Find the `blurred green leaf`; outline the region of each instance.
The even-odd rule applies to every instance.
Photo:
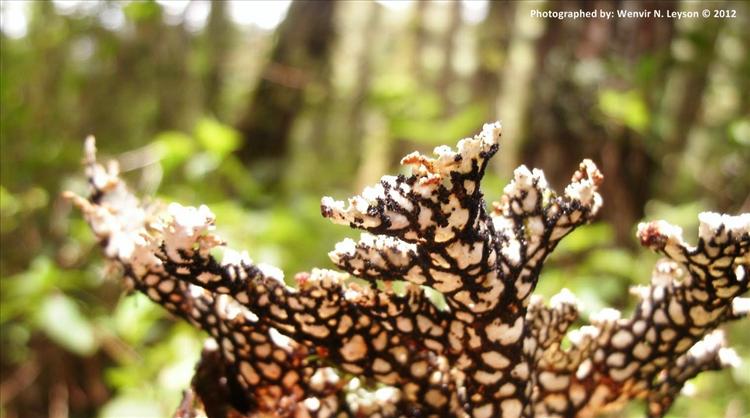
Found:
[[[210,153],[218,159],[222,159],[228,154],[238,148],[241,142],[241,136],[236,130],[213,119],[209,118],[203,118],[197,124],[195,128],[195,137],[200,144]]]
[[[20,208],[20,205],[17,198],[4,187],[0,185],[0,211],[2,218],[9,217],[15,215]]]
[[[746,119],[740,119],[731,123],[729,126],[729,130],[730,136],[734,142],[738,144],[743,146],[750,147],[750,119],[744,118]]]
[[[590,314],[601,310],[611,305],[610,301],[614,300],[623,295],[623,288],[627,286],[616,277],[603,274],[598,274],[594,276],[578,276],[575,280],[576,284],[573,288],[577,299],[581,301],[582,307],[582,311]]]
[[[661,219],[666,220],[672,224],[680,226],[684,232],[684,236],[690,241],[692,237],[696,236],[698,231],[698,219],[697,214],[709,209],[701,202],[697,201],[686,202],[682,204],[675,205],[655,199],[648,202],[645,207],[645,216],[646,220],[657,220]]]
[[[150,397],[133,393],[116,397],[107,403],[101,410],[98,416],[100,418],[151,418],[165,415],[161,405]]]
[[[153,0],[142,0],[130,2],[123,8],[124,15],[129,19],[135,22],[143,22],[153,20],[161,16],[161,6]]]
[[[567,253],[579,253],[594,248],[606,245],[612,242],[614,238],[614,232],[611,225],[601,222],[597,222],[592,224],[579,227],[568,235],[561,241],[556,250],[552,253],[551,257],[557,257],[565,255]]]
[[[598,104],[600,111],[606,116],[636,131],[643,133],[650,122],[649,111],[643,98],[640,93],[635,90],[631,90],[623,92],[609,89],[605,89],[599,93]]]
[[[623,249],[608,249],[607,248],[594,250],[584,261],[587,268],[593,271],[604,273],[613,276],[618,276],[628,278],[633,277],[634,268],[637,261],[630,252]]]
[[[657,57],[654,55],[643,55],[638,61],[636,65],[635,72],[636,78],[640,84],[647,84],[651,80],[653,80],[654,76],[659,68],[658,65],[659,63]]]
[[[188,160],[185,166],[185,174],[190,181],[198,181],[202,179],[209,173],[215,170],[220,164],[219,158],[215,154],[208,152],[202,152],[194,155]]]
[[[45,256],[35,257],[30,266],[26,271],[10,277],[4,277],[0,282],[1,295],[0,312],[0,323],[4,323],[17,317],[29,315],[48,293],[52,291],[66,275],[61,271],[51,259]]]
[[[443,310],[447,309],[448,306],[444,294],[432,288],[428,287],[423,287],[423,289],[430,302],[434,304],[438,309]]]
[[[4,187],[0,186],[0,228],[2,228],[2,233],[5,234],[15,229],[18,225],[17,215],[20,209],[20,205],[17,198]]]
[[[236,156],[230,154],[222,162],[219,168],[220,173],[232,184],[234,189],[239,196],[237,197],[243,198],[249,201],[255,199],[260,195],[262,190],[258,181],[249,174],[247,169]]]
[[[179,400],[182,391],[187,385],[194,371],[195,364],[198,360],[203,338],[201,332],[185,323],[179,322],[175,323],[160,321],[161,324],[169,324],[161,329],[161,334],[147,345],[149,350],[145,350],[146,339],[138,341],[133,345],[143,352],[143,356],[126,356],[120,359],[118,365],[106,370],[106,381],[112,386],[118,388],[129,388],[128,392],[120,397],[128,398],[132,397],[131,391],[135,391],[139,399],[149,403],[155,400],[154,407],[159,407],[165,410],[172,411]],[[146,318],[145,322],[149,323],[148,328],[153,329],[156,323]],[[163,412],[154,416],[164,416]]]
[[[197,338],[195,330],[182,327],[175,327],[174,337],[169,340],[168,351],[164,352],[165,357],[164,361],[160,362],[160,368],[158,376],[158,381],[161,386],[177,394],[184,390],[187,384],[191,379],[195,370],[195,365],[202,347],[201,339]]]
[[[92,355],[97,349],[98,345],[94,329],[91,323],[80,311],[76,303],[63,294],[51,294],[43,301],[36,316],[36,321],[40,329],[44,331],[48,337],[61,346],[74,353],[84,356]]]
[[[153,143],[157,150],[162,166],[166,174],[185,161],[189,156],[193,154],[196,147],[193,139],[188,135],[181,132],[173,131],[167,131],[157,135]]]
[[[476,126],[481,123],[483,117],[486,113],[485,105],[480,104],[476,104],[467,107],[462,111],[448,118],[430,119],[405,119],[392,122],[391,128],[393,136],[433,146],[453,143],[458,138],[464,137],[476,130]]]
[[[49,200],[48,192],[44,189],[40,187],[36,186],[30,188],[19,196],[23,206],[26,211],[31,211],[48,206],[47,205]]]
[[[393,73],[386,73],[379,76],[375,79],[371,88],[370,94],[374,104],[381,106],[389,105],[408,96],[414,96],[418,88],[413,78],[405,74]]]
[[[113,330],[128,343],[135,344],[145,339],[150,329],[156,320],[164,316],[164,312],[162,308],[152,302],[144,295],[140,293],[135,294],[121,299],[111,316]]]
[[[49,201],[49,195],[47,191],[40,187],[32,187],[22,192],[15,194],[11,193],[5,188],[0,185],[0,220],[3,234],[7,233],[16,228],[21,221],[21,217],[28,215],[32,212],[37,210],[46,208]]]

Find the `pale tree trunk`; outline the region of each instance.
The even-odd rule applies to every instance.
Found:
[[[519,151],[525,134],[523,128],[530,101],[529,95],[532,90],[532,85],[534,70],[537,64],[537,57],[534,53],[534,46],[537,42],[541,27],[545,22],[541,20],[530,18],[530,10],[539,6],[535,3],[516,3],[513,33],[508,49],[508,58],[502,70],[501,83],[501,93],[497,102],[497,118],[502,121],[505,130],[503,141],[503,149],[496,163],[496,167],[504,178],[508,178],[512,170],[518,165]]]
[[[422,55],[428,37],[424,22],[425,17],[429,2],[425,1],[417,1],[414,7],[414,12],[411,18],[410,26],[411,56],[409,72],[419,79],[423,76],[424,72],[422,61]]]
[[[221,104],[222,82],[232,38],[232,26],[227,14],[227,3],[220,0],[212,0],[211,5],[211,10],[205,32],[205,47],[206,61],[209,67],[203,77],[203,87],[204,91],[203,100],[204,109],[215,116],[221,115]]]
[[[474,100],[487,103],[488,113],[485,119],[490,120],[498,117],[497,107],[497,100],[501,92],[500,77],[503,66],[507,64],[508,45],[511,37],[512,24],[517,3],[489,2],[487,17],[479,28],[478,37],[478,66],[472,81],[472,87]]]
[[[348,137],[348,144],[351,148],[348,155],[358,157],[351,168],[359,167],[361,161],[367,161],[369,156],[362,154],[363,140],[366,130],[366,102],[371,84],[373,69],[373,50],[369,47],[371,34],[375,33],[381,22],[382,7],[374,2],[370,7],[370,11],[364,29],[360,35],[361,39],[355,88],[351,98],[351,106],[348,115],[348,125],[351,131]]]
[[[323,77],[327,76],[329,55],[334,37],[334,24],[333,20],[335,3],[331,1],[296,1],[291,4],[286,18],[277,30],[277,38],[268,63],[261,74],[261,78],[252,95],[250,102],[237,126],[245,141],[237,153],[242,161],[255,169],[260,181],[269,185],[276,183],[280,178],[280,171],[276,165],[284,160],[289,150],[290,137],[295,119],[304,105],[305,88],[312,84],[320,84]]]
[[[462,23],[461,14],[461,3],[457,1],[450,3],[449,20],[449,24],[443,35],[442,41],[444,54],[442,68],[436,84],[436,89],[439,93],[441,97],[443,105],[443,113],[447,116],[453,113],[455,103],[451,94],[451,88],[456,79],[456,75],[454,69],[454,64],[456,48],[456,39]]]

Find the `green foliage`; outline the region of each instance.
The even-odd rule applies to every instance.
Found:
[[[152,144],[155,148],[155,152],[165,175],[170,175],[174,169],[181,165],[186,160],[193,155],[196,147],[192,138],[188,135],[184,133],[175,131],[169,131],[158,134]]]
[[[198,142],[211,154],[220,159],[225,157],[230,153],[238,148],[240,144],[240,135],[233,129],[213,119],[201,119],[195,127],[195,136]]]
[[[599,110],[605,115],[618,123],[634,130],[638,132],[643,133],[650,123],[649,111],[643,98],[637,91],[633,90],[622,92],[614,90],[606,89],[600,92],[598,99]]]
[[[481,121],[486,113],[486,107],[483,103],[468,104],[456,113],[446,117],[444,114],[445,106],[437,92],[426,91],[414,80],[405,75],[397,75],[393,74],[380,77],[375,81],[371,94],[371,100],[373,105],[384,113],[389,123],[390,137],[407,139],[415,143],[432,147],[452,143],[458,138],[469,136],[477,126],[477,121]]]
[[[83,356],[92,355],[98,349],[94,328],[90,322],[82,313],[74,301],[62,294],[51,294],[45,298],[37,308],[35,318],[35,325],[47,335],[51,340],[72,353]],[[59,326],[64,323],[64,327]]]
[[[734,121],[729,127],[729,136],[733,141],[739,145],[746,147],[750,147],[750,119],[746,118]]]
[[[144,1],[140,1],[128,3],[123,9],[123,11],[128,19],[137,22],[148,21],[156,19],[161,16],[161,8],[154,0],[148,0]]]
[[[183,323],[170,327],[166,333],[157,329],[162,328],[159,319],[163,316],[145,296],[134,296],[131,301],[123,301],[117,308],[115,326],[125,334],[120,334],[130,346],[143,356],[125,352],[121,354],[117,365],[107,370],[105,376],[108,385],[123,389],[102,408],[99,417],[142,416],[167,416],[172,412],[178,402],[187,382],[192,378],[201,347],[202,336],[194,329]],[[119,323],[124,317],[139,320],[139,323]],[[140,415],[146,411],[156,411],[146,415]],[[129,329],[135,324],[136,331]]]
[[[644,253],[637,253],[612,246],[614,234],[611,226],[603,223],[595,223],[577,229],[564,239],[553,253],[542,272],[537,289],[538,293],[548,298],[564,287],[570,289],[581,302],[584,314],[589,314],[610,306],[620,309],[626,308],[629,304],[627,289],[634,279],[644,281],[650,277],[650,270],[653,265],[654,257]]]

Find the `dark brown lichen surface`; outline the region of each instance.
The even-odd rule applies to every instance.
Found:
[[[92,191],[88,199],[73,197],[102,244],[106,257],[121,270],[126,284],[211,335],[191,391],[176,416],[320,416],[583,417],[618,408],[631,398],[647,399],[649,416],[663,416],[686,381],[702,371],[718,369],[737,360],[716,329],[722,322],[747,316],[748,302],[739,296],[748,290],[750,217],[701,213],[698,246],[685,244],[679,228],[660,221],[638,226],[640,242],[666,256],[655,268],[651,284],[633,289],[640,301],[630,319],[610,308],[592,316],[590,324],[568,333],[578,316],[577,302],[565,289],[547,304],[532,295],[544,261],[563,237],[592,218],[602,205],[597,189],[603,177],[592,162],[584,159],[561,196],[550,190],[541,171],[519,167],[497,203],[488,211],[479,186],[489,159],[497,151],[502,128],[498,123],[486,124],[478,136],[460,141],[456,149],[436,147],[434,159],[413,152],[401,161],[412,170],[409,176],[387,176],[346,203],[323,197],[320,211],[327,219],[365,231],[358,241],[344,240],[328,255],[345,273],[321,269],[295,275],[296,286],[287,286],[278,268],[252,262],[247,255],[227,248],[213,232],[214,216],[207,207],[144,205],[126,189],[113,164],[106,169],[96,163],[93,139],[86,141],[86,168]],[[447,307],[439,310],[427,296],[432,290],[443,294]],[[352,283],[350,275],[366,280],[370,286]],[[567,334],[572,344],[565,350],[560,344]],[[217,246],[224,250],[221,262],[214,255]]]

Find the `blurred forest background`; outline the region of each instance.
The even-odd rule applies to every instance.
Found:
[[[565,239],[544,272],[538,291],[549,296],[565,286],[578,294],[588,313],[609,305],[626,310],[632,305],[627,286],[648,281],[655,256],[640,249],[633,236],[637,222],[660,217],[683,226],[689,239],[695,238],[698,211],[750,212],[750,5],[744,1],[707,3],[639,1],[601,2],[401,2],[57,1],[3,1],[0,94],[1,175],[0,342],[0,417],[169,417],[189,381],[204,337],[137,294],[126,298],[118,281],[105,279],[104,265],[85,223],[59,195],[64,190],[87,192],[80,164],[84,136],[95,133],[102,157],[118,159],[132,186],[142,194],[192,205],[207,203],[217,215],[219,233],[235,248],[247,248],[254,259],[283,267],[288,276],[315,266],[330,267],[326,254],[338,240],[357,233],[329,224],[319,216],[319,199],[324,193],[343,199],[387,173],[396,173],[401,155],[416,149],[424,151],[478,132],[484,122],[501,119],[505,128],[500,152],[483,185],[488,201],[498,198],[514,167],[522,163],[544,169],[550,182],[560,190],[584,156],[594,159],[606,176],[600,220]],[[670,417],[750,417],[750,338],[747,321],[729,326],[729,340],[746,361],[739,370],[701,375],[675,406]],[[530,9],[647,9],[700,10],[706,5],[737,10],[737,19],[661,19],[563,20],[530,18]],[[642,404],[615,416],[643,417]]]

